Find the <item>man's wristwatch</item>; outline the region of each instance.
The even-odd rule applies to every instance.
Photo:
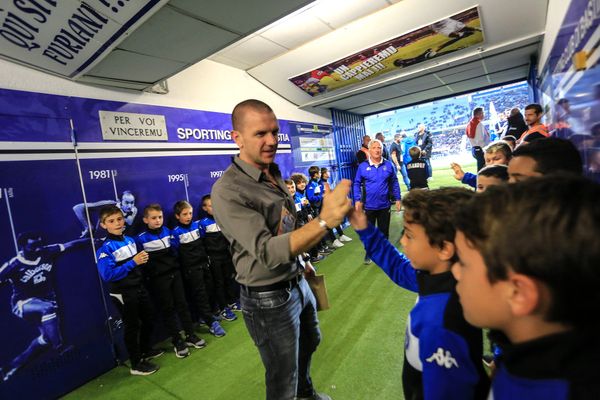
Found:
[[[328,229],[327,222],[324,220],[319,216],[318,215],[317,220],[318,222],[320,227],[327,230]]]

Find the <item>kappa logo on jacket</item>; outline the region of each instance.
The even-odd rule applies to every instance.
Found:
[[[448,369],[452,368],[452,366],[459,367],[456,359],[452,357],[451,353],[449,351],[445,351],[440,346],[430,357],[425,360],[430,363],[435,361],[440,367],[442,366]]]

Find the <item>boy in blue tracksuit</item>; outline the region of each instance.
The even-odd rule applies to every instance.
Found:
[[[100,226],[108,231],[107,236],[102,245],[97,251],[97,266],[102,279],[110,284],[111,297],[117,301],[122,314],[124,326],[124,342],[130,357],[131,365],[130,374],[135,375],[148,375],[157,371],[159,367],[148,360],[164,353],[159,350],[152,350],[151,345],[151,339],[153,327],[153,310],[149,295],[143,284],[142,270],[149,258],[147,251],[139,251],[133,238],[122,235],[126,227],[124,214],[120,208],[113,204],[102,207],[99,216]]]
[[[290,180],[284,180],[289,192],[293,199],[295,204],[297,220],[296,221],[296,226],[299,227],[303,226],[312,220],[315,216],[310,204],[304,195],[296,191],[296,186],[294,180],[288,179]],[[307,251],[309,257],[308,261],[312,263],[316,263],[324,259],[326,255],[325,253],[319,254],[319,246],[314,246]]]
[[[308,181],[305,175],[300,173],[291,174],[290,181],[285,182],[288,187],[288,190],[293,196],[297,214],[297,223],[301,226],[306,224],[316,217],[317,214],[310,204],[305,194],[305,191]],[[332,253],[333,249],[328,247],[325,243],[326,236],[322,241],[308,250],[311,262],[316,263],[324,259],[328,255]]]
[[[368,255],[399,286],[419,294],[418,301],[409,314],[405,339],[405,355],[402,376],[404,395],[406,399],[485,399],[489,386],[489,380],[481,362],[483,341],[481,330],[469,325],[464,319],[458,298],[454,289],[456,284],[450,269],[456,258],[453,243],[455,232],[452,223],[452,212],[474,195],[471,191],[459,188],[447,188],[431,191],[412,191],[404,198],[404,231],[400,242],[406,255],[399,252],[373,225],[369,224],[365,215],[359,211],[354,211],[349,218],[364,244]]]
[[[311,166],[308,170],[310,179],[307,185],[304,193],[316,215],[318,215],[321,209],[323,198],[325,194],[325,187],[321,179],[321,169],[317,166]],[[330,248],[334,249],[344,246],[335,236],[332,230],[328,230],[328,232],[320,243],[320,246],[325,249]],[[328,246],[328,241],[332,243]]]
[[[231,311],[241,311],[239,304],[239,285],[235,280],[235,269],[229,249],[229,243],[222,233],[213,216],[211,195],[204,195],[201,201],[203,211],[207,214],[199,221],[199,225],[203,238],[207,253],[210,259],[211,272],[220,280],[220,291],[217,295],[218,302],[221,309],[220,316],[227,321],[237,320],[237,316]]]
[[[177,358],[185,358],[190,354],[187,346],[198,348],[206,347],[205,341],[197,337],[194,333],[192,320],[185,297],[184,288],[178,263],[171,247],[171,235],[170,230],[163,226],[163,213],[160,204],[151,204],[145,208],[143,220],[148,229],[136,237],[138,247],[143,248],[149,255],[148,261],[143,271],[155,304],[160,308],[164,324],[171,338]],[[185,339],[181,338],[177,321],[178,316],[186,334]]]
[[[306,224],[312,220],[316,215],[313,209],[305,195],[296,189],[296,183],[291,179],[289,180],[284,180],[293,199],[295,204],[297,215],[298,224],[302,226]]]
[[[491,337],[501,350],[497,359],[489,399],[565,400],[598,399],[600,392],[600,348],[596,345],[599,330],[600,300],[600,231],[599,185],[581,177],[556,175],[534,178],[513,184],[492,186],[463,205],[455,216],[456,236],[455,243],[459,260],[452,270],[458,282],[456,287],[466,320],[474,325],[492,329]]]
[[[316,166],[311,166],[308,170],[310,180],[307,185],[305,194],[311,205],[314,210],[318,213],[322,205],[323,195],[325,191],[324,185],[320,181],[321,176],[320,173],[320,168]]]
[[[320,177],[319,184],[324,188],[325,192],[329,192],[331,189],[330,185],[328,181],[330,177],[329,169],[323,166],[320,171]],[[339,238],[335,239],[333,243],[334,247],[338,247],[338,248],[343,246],[343,242],[349,242],[353,240],[344,234],[341,224],[334,228],[339,236]],[[335,235],[331,237],[335,238]],[[333,233],[333,230],[330,231]]]
[[[193,208],[189,202],[183,200],[175,203],[173,209],[178,225],[170,231],[172,239],[171,244],[178,256],[182,272],[182,278],[198,314],[202,321],[208,325],[210,333],[217,337],[224,337],[225,332],[211,311],[210,300],[207,290],[206,280],[212,281],[209,265],[209,259],[203,242],[201,229],[198,221],[193,221]]]
[[[509,145],[503,141],[500,141],[489,144],[484,150],[484,156],[485,166],[498,165],[508,165],[512,157],[512,151]],[[477,188],[477,174],[473,174],[469,172],[464,172],[459,164],[455,163],[451,163],[451,167],[454,173],[454,177],[461,182],[474,188]]]

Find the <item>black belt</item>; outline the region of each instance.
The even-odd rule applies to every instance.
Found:
[[[248,291],[253,292],[263,292],[274,291],[284,289],[292,289],[297,286],[302,279],[304,275],[300,274],[289,280],[277,282],[269,285],[259,286],[250,286],[240,285]]]

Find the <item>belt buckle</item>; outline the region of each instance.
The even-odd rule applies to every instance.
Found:
[[[297,286],[298,286],[300,281],[301,281],[302,276],[301,274],[297,274],[290,282],[292,287]]]
[[[295,276],[286,282],[287,284],[285,288],[286,291],[291,292],[298,284],[298,276],[300,275],[297,275]]]

